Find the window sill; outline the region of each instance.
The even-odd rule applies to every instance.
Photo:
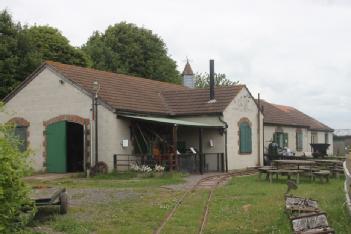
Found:
[[[240,155],[247,155],[252,154],[252,152],[239,152]]]

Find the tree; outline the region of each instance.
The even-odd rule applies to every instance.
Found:
[[[0,233],[13,233],[24,226],[28,222],[30,217],[33,216],[35,210],[33,202],[28,198],[28,188],[23,181],[22,178],[27,171],[26,160],[29,154],[29,151],[21,152],[19,148],[19,140],[14,135],[14,126],[6,124],[0,123],[0,205]],[[31,215],[27,216],[22,211],[25,209]]]
[[[215,73],[214,76],[214,82],[216,87],[225,86],[229,86],[236,85],[240,82],[238,81],[232,81],[228,79],[227,79],[225,74],[218,73]],[[208,73],[197,73],[195,76],[195,87],[198,88],[204,88],[209,87],[210,83],[210,78]]]
[[[180,75],[176,68],[176,62],[167,55],[167,49],[165,44],[162,39],[151,31],[143,28],[140,28],[133,24],[123,22],[109,27],[104,33],[96,32],[88,39],[87,43],[83,46],[83,50],[89,55],[92,60],[93,64],[92,66],[97,69],[132,75],[139,76],[151,79],[175,83],[180,83]]]
[[[55,28],[48,26],[31,26],[33,27],[23,29],[24,38],[27,39],[28,46],[31,50],[30,52],[33,57],[33,54],[36,58],[42,61],[45,60],[51,60],[68,64],[72,64],[81,66],[85,67],[89,65],[90,61],[88,57],[81,49],[71,46],[67,38],[63,36],[59,30]]]
[[[21,30],[21,24],[15,24],[12,19],[11,15],[5,10],[0,12],[0,97],[4,97],[15,84],[17,83],[15,78],[16,76],[17,67],[19,62],[19,57],[17,54],[18,46],[17,44],[18,40],[18,36]]]
[[[89,66],[90,62],[89,58],[81,49],[71,46],[66,38],[56,29],[49,26],[23,26],[19,23],[14,23],[10,14],[5,10],[0,12],[0,98],[3,98],[40,65],[44,60],[52,60],[68,64],[73,64],[81,66]]]

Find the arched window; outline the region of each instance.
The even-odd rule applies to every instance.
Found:
[[[303,133],[301,129],[297,129],[296,132],[296,151],[302,151],[303,149]]]
[[[247,122],[243,122],[239,124],[239,152],[242,153],[251,153],[252,151],[252,133],[250,124]]]
[[[7,122],[15,125],[14,132],[15,137],[19,140],[19,150],[23,152],[24,151],[27,149],[28,143],[28,132],[29,122],[23,118],[19,117],[14,117]]]
[[[19,144],[18,147],[21,152],[24,152],[27,148],[27,143],[28,145],[27,139],[27,135],[28,127],[26,126],[21,126],[17,125],[15,128],[15,133],[14,131],[15,137],[19,140]]]

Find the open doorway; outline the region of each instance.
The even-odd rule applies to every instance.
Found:
[[[79,172],[84,170],[84,129],[82,125],[75,123],[71,122],[67,122],[66,129],[67,127],[67,172]]]
[[[52,173],[81,172],[84,171],[85,137],[84,126],[83,124],[67,121],[60,121],[48,124],[45,131],[46,151],[46,162],[47,172]]]

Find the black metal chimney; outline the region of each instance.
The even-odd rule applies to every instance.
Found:
[[[210,100],[215,100],[214,85],[215,85],[214,82],[214,61],[212,58],[210,61],[210,75],[209,73],[210,77]]]

